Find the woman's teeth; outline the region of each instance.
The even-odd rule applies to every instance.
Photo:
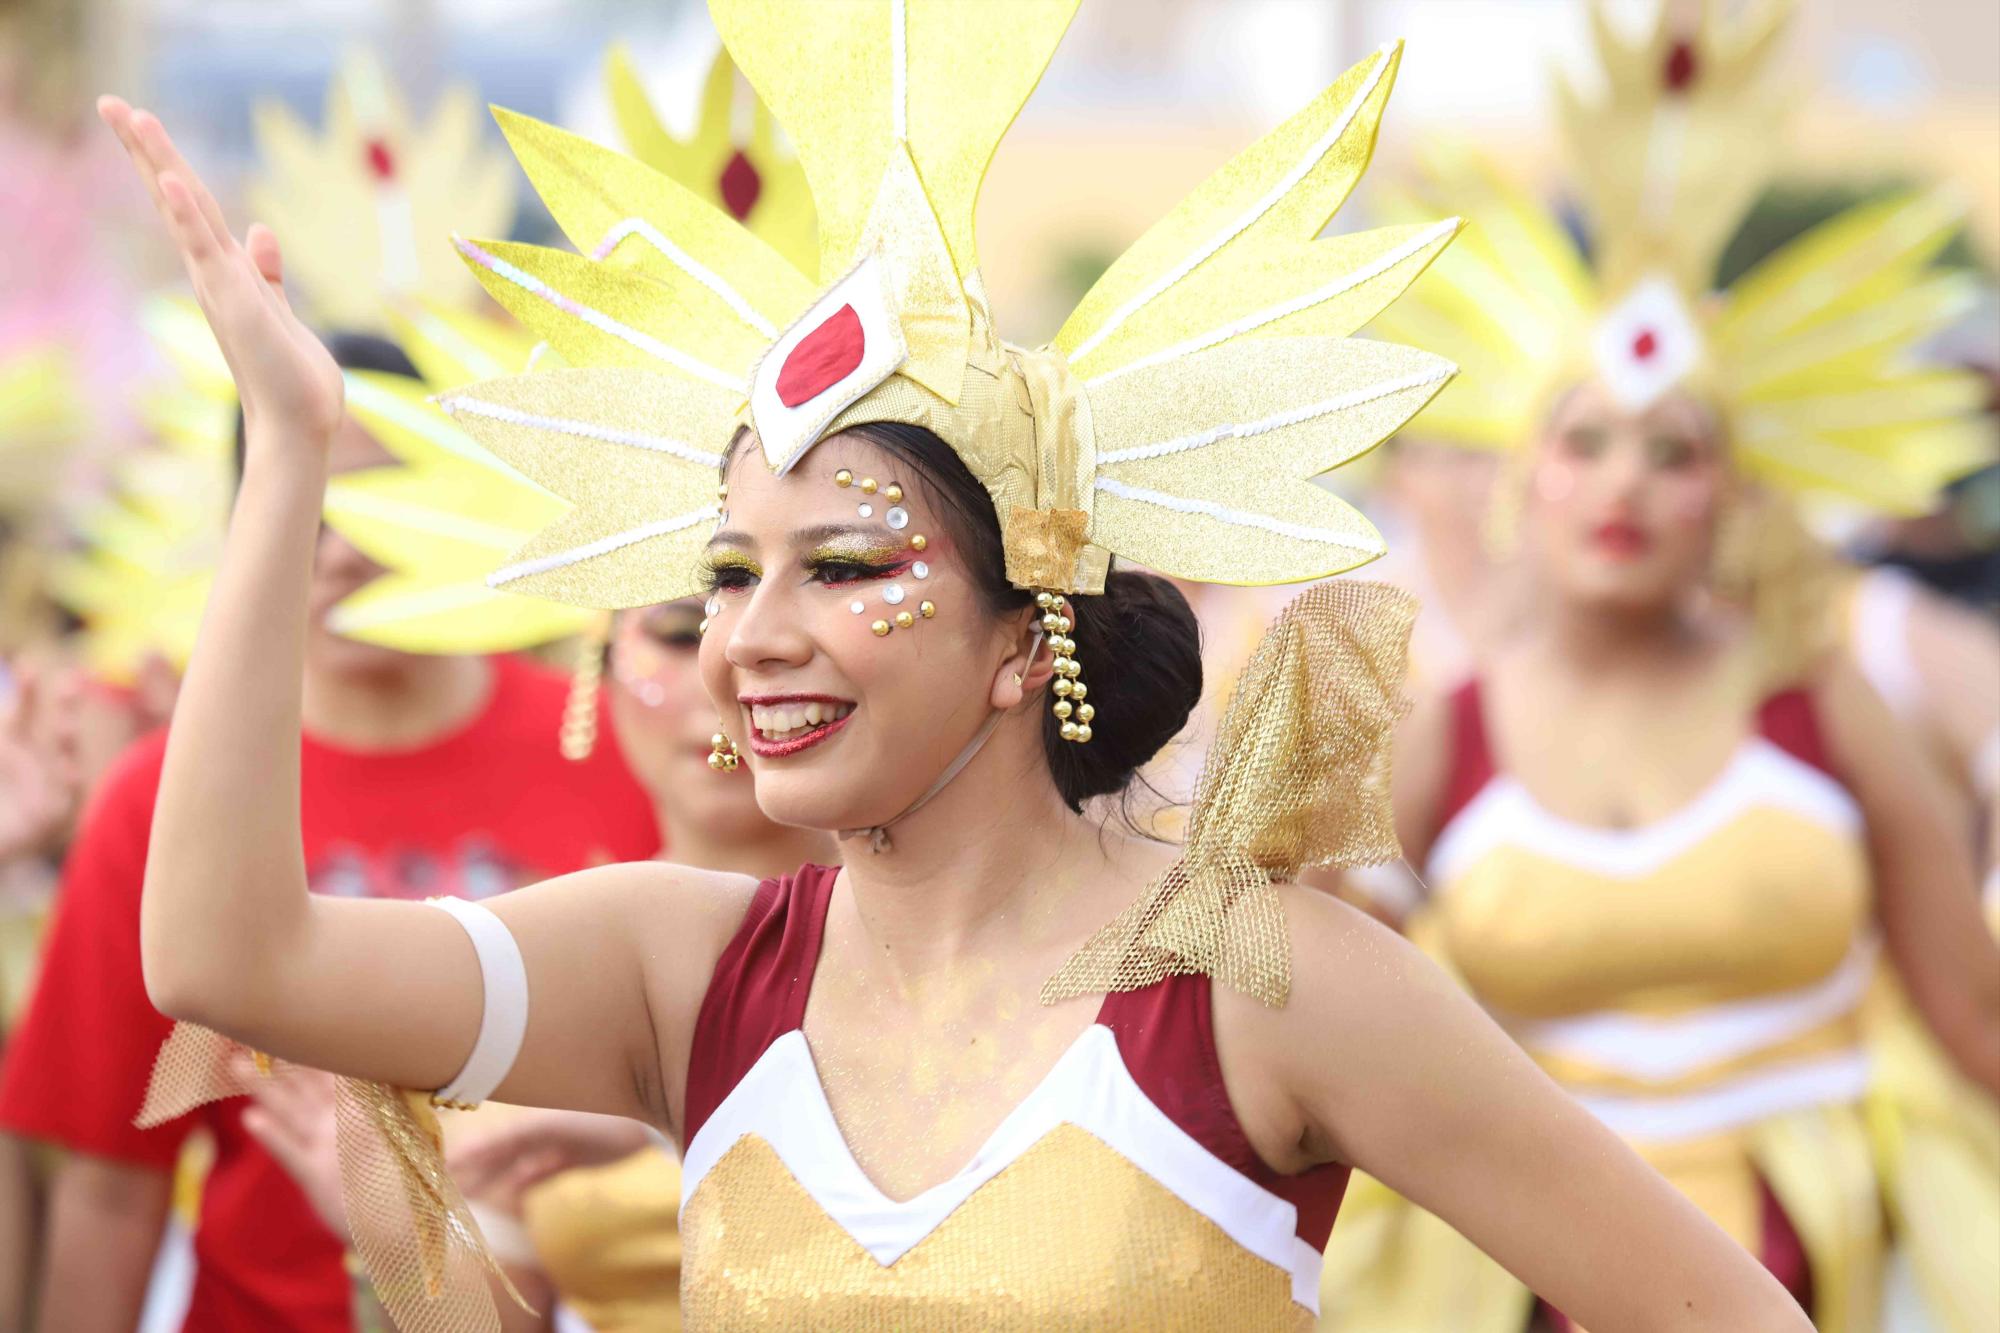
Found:
[[[853,711],[854,705],[847,703],[806,702],[808,703],[774,706],[752,706],[751,712],[752,721],[757,731],[768,740],[788,740],[794,735],[846,717]]]

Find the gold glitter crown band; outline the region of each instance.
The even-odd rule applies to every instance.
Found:
[[[1308,480],[1368,450],[1420,408],[1450,377],[1451,365],[1416,349],[1347,337],[1393,299],[1451,239],[1455,220],[1315,239],[1365,168],[1401,51],[1393,45],[1363,61],[1284,125],[1219,171],[1112,266],[1045,349],[1005,345],[993,329],[972,240],[973,205],[988,162],[1071,20],[1076,0],[1023,0],[974,42],[964,33],[964,8],[939,0],[801,6],[770,0],[715,0],[711,8],[729,52],[796,143],[818,215],[820,287],[723,211],[638,161],[525,118],[497,113],[518,157],[581,255],[533,246],[460,241],[487,289],[550,343],[571,369],[484,384],[441,400],[469,432],[574,507],[492,576],[497,586],[607,609],[673,600],[697,589],[697,555],[716,521],[715,472],[736,425],[749,422],[773,470],[791,469],[819,439],[855,424],[895,420],[928,427],[952,447],[994,498],[1012,582],[1059,592],[1099,592],[1112,553],[1187,579],[1254,584],[1311,579],[1380,555],[1380,536],[1351,508]]]

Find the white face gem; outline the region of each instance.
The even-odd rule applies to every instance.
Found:
[[[900,507],[892,507],[886,513],[885,520],[891,529],[900,530],[906,527],[910,521],[907,511]]]
[[[918,561],[913,564],[911,570],[914,577],[918,579],[926,579],[930,572],[929,567],[926,562]]]
[[[857,511],[860,517],[865,518],[871,518],[874,512],[872,504],[862,503],[857,506]]]
[[[712,596],[705,605],[705,613],[710,617],[716,616],[720,609],[720,605],[719,598]]]
[[[892,583],[885,588],[883,594],[884,601],[891,605],[901,604],[905,599],[906,594],[901,585]]]
[[[849,610],[853,613],[858,615],[864,613],[865,609],[865,604],[859,600],[850,601]]]

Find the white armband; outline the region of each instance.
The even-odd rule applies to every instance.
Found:
[[[464,928],[474,947],[483,981],[483,1014],[474,1046],[458,1076],[432,1096],[436,1104],[469,1110],[487,1099],[512,1069],[524,1039],[528,1010],[528,987],[524,962],[516,941],[499,917],[480,903],[454,898],[431,898],[426,903],[448,913]]]

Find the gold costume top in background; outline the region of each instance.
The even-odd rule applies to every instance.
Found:
[[[1432,897],[1411,932],[1448,966],[1540,1065],[1747,1249],[1768,1258],[1775,1243],[1766,1191],[1805,1250],[1817,1327],[1845,1332],[1875,1327],[1882,1243],[1879,1201],[1859,1106],[1869,1080],[1860,1015],[1875,974],[1868,862],[1859,807],[1826,765],[1808,695],[1795,690],[1772,697],[1720,773],[1675,813],[1628,830],[1579,825],[1546,810],[1488,750],[1476,682],[1455,695],[1452,795],[1425,871]],[[1452,1257],[1441,1223],[1404,1217],[1388,1270],[1413,1287],[1486,1289],[1474,1304],[1495,1322],[1466,1316],[1465,1328],[1524,1328],[1529,1295],[1475,1252]],[[1329,1260],[1329,1298],[1353,1301],[1332,1326],[1362,1330],[1397,1326],[1390,1310],[1422,1293],[1360,1290],[1378,1260],[1360,1230],[1337,1235]],[[1411,1272],[1398,1269],[1420,1243],[1430,1255]]]
[[[680,1293],[682,1250],[678,1219],[681,1185],[679,1164],[663,1150],[649,1147],[613,1164],[562,1172],[527,1193],[523,1201],[523,1221],[539,1262],[562,1302],[595,1333],[674,1333],[681,1328]]]

